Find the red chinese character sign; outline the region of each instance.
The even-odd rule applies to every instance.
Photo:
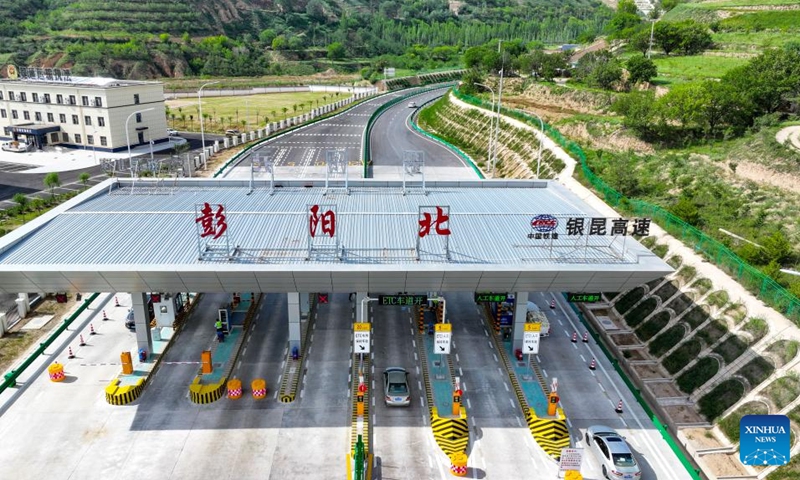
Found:
[[[218,256],[229,257],[228,226],[228,222],[224,205],[220,204],[211,204],[207,202],[195,205],[195,222],[198,233],[198,249],[201,259]]]
[[[438,247],[443,248],[446,260],[450,260],[449,243],[449,238],[451,234],[450,223],[450,213],[449,206],[419,206],[417,224],[417,260],[421,260],[421,253],[429,253],[435,255],[440,255],[437,251]],[[436,250],[427,252],[421,250],[423,240],[427,237],[429,238],[426,242],[437,246]]]
[[[325,205],[317,204],[306,206],[306,229],[308,236],[308,253],[307,258],[311,259],[313,251],[323,255],[339,255],[339,242],[337,232],[337,217],[335,205]]]

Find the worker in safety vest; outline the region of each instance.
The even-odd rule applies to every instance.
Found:
[[[217,335],[217,339],[221,342],[224,341],[224,336],[223,325],[221,320],[217,320],[215,323],[215,327]]]

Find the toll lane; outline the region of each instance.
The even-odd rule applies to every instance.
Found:
[[[599,424],[613,428],[625,436],[642,468],[642,478],[657,478],[661,480],[682,480],[691,478],[637,402],[623,381],[591,338],[587,344],[581,341],[585,329],[562,296],[548,293],[531,293],[529,300],[534,302],[548,317],[552,330],[551,336],[542,340],[539,355],[540,363],[549,381],[554,377],[558,377],[558,388],[562,405],[569,420],[570,433],[578,446],[585,447],[584,433],[589,426]],[[584,474],[601,478],[600,465],[588,450],[584,458]],[[616,413],[614,409],[621,398],[623,402],[623,414]],[[595,371],[589,370],[588,365],[592,358],[596,358],[597,366]],[[578,343],[570,342],[573,331],[578,333]],[[552,310],[549,306],[551,299],[556,299],[556,308]]]
[[[328,296],[330,303],[317,305],[315,323],[309,339],[310,346],[305,364],[307,371],[298,396],[292,404],[286,404],[269,477],[276,480],[295,478],[327,480],[333,476],[331,472],[343,470],[345,456],[349,450],[349,435],[350,405],[348,376],[351,354],[353,311],[347,294],[333,294]],[[330,468],[320,468],[323,464]]]
[[[447,294],[447,315],[453,325],[453,334],[456,375],[460,375],[465,405],[467,409],[472,442],[469,465],[485,472],[487,479],[530,478],[555,478],[556,466],[535,443],[523,417],[522,412],[492,338],[493,333],[487,327],[483,319],[482,307],[474,303],[472,293]]]
[[[374,478],[395,479],[403,478],[426,479],[438,477],[440,470],[437,466],[440,454],[438,446],[434,443],[429,425],[428,414],[415,336],[415,327],[409,307],[370,306],[374,340],[373,359],[374,371],[373,396],[375,403],[373,450],[376,464]],[[412,404],[406,407],[393,406],[387,407],[384,398],[383,371],[389,367],[399,367],[407,370]]]

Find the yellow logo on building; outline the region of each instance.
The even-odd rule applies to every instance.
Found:
[[[11,64],[10,63],[7,67],[7,77],[10,79],[18,79],[18,71],[15,65]]]

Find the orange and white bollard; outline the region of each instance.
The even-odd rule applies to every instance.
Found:
[[[623,413],[623,403],[621,399],[620,399],[615,409],[615,412],[621,414]]]
[[[119,307],[121,306],[118,300],[117,296],[115,296],[115,307]]]
[[[103,321],[109,320],[108,319],[108,318],[105,310],[102,311],[103,315]]]
[[[555,309],[556,308],[556,304],[554,298],[550,303],[550,307],[551,309]]]
[[[95,335],[96,333],[94,329],[92,324],[90,322],[90,335]]]
[[[81,346],[85,346],[86,344],[81,334],[80,336],[79,334],[79,345]]]
[[[75,356],[71,348],[72,347],[68,347],[68,358],[71,359],[75,358]]]
[[[467,464],[468,458],[466,454],[461,452],[455,452],[449,455],[451,463],[450,470],[453,475],[459,477],[463,477],[467,475]]]
[[[583,336],[582,338],[582,342],[584,343],[588,343],[589,339],[588,338],[588,331],[586,331]]]
[[[595,370],[596,368],[596,362],[595,358],[592,358],[590,363],[589,364],[589,369],[591,370]]]
[[[577,343],[577,337],[578,339],[577,332],[573,332],[571,339],[572,344],[573,343]]]

